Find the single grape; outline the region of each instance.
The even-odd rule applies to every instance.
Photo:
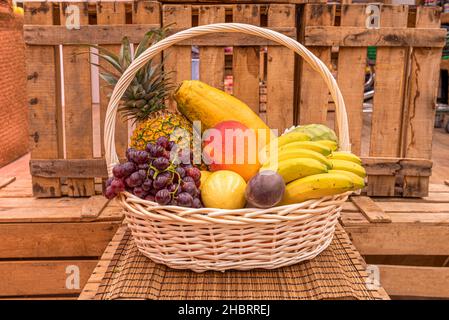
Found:
[[[112,199],[117,195],[113,190],[111,186],[110,186],[106,188],[104,195],[107,199]]]
[[[149,152],[151,157],[156,158],[162,156],[165,150],[164,148],[158,145],[154,145]]]
[[[135,187],[133,190],[133,194],[141,198],[144,198],[147,194],[147,192],[141,187]]]
[[[192,206],[193,198],[189,193],[183,192],[178,195],[176,200],[177,200],[178,205],[185,207],[190,207]]]
[[[150,188],[151,190],[153,184],[153,180],[150,178],[146,178],[143,183],[142,186],[142,187],[146,192],[150,191]]]
[[[186,175],[191,177],[196,181],[200,180],[201,176],[201,172],[198,168],[194,167],[190,167],[185,170],[186,171]]]
[[[161,189],[163,190],[160,190],[156,193],[155,198],[156,202],[162,205],[164,205],[168,204],[171,200],[171,196],[170,192],[166,189]]]
[[[149,155],[148,152],[144,151],[136,151],[134,154],[134,161],[138,164],[142,164],[147,163],[149,159]]]
[[[121,164],[117,164],[119,165],[114,166],[112,172],[114,176],[114,177],[119,178],[123,178],[125,174],[125,170],[124,170],[122,165]]]
[[[195,184],[197,188],[199,188],[201,184],[201,179],[196,181],[195,180]]]
[[[179,175],[181,178],[181,179],[185,177],[186,173],[184,168],[180,167],[178,167],[177,166],[176,171]]]
[[[174,192],[178,189],[178,185],[176,184],[169,184],[167,187],[167,188],[171,194],[172,193]]]
[[[167,177],[168,179],[167,184],[169,184],[173,182],[173,178],[174,174],[171,172],[169,171],[165,171],[158,174],[158,176],[160,176]]]
[[[147,171],[149,167],[148,163],[142,163],[144,164],[140,164],[138,165],[138,169],[141,169]]]
[[[164,151],[162,155],[162,157],[167,158],[165,159],[170,160],[170,156],[171,156],[169,151],[165,150]]]
[[[158,190],[162,189],[167,186],[168,182],[169,182],[169,178],[165,176],[158,175],[154,181],[153,182],[153,188]]]
[[[138,172],[133,172],[127,179],[126,177],[125,183],[130,187],[136,187],[142,184],[144,179]]]
[[[155,199],[154,195],[149,194],[147,195],[146,195],[144,199],[148,201],[150,201],[154,202],[155,200]]]
[[[167,151],[171,151],[175,145],[175,142],[173,141],[169,141],[169,142],[166,149]]]
[[[145,179],[147,176],[147,171],[143,169],[139,169],[137,172]]]
[[[170,163],[167,158],[160,157],[153,160],[153,165],[157,170],[162,171],[169,167]]]
[[[154,169],[150,169],[148,172],[147,176],[148,174],[148,178],[149,177],[153,178],[155,174],[156,173]]]
[[[198,198],[194,198],[192,203],[192,207],[195,208],[202,208],[203,206],[200,199]]]
[[[153,143],[148,143],[146,146],[145,151],[149,152],[147,153],[152,153],[150,152],[152,148],[153,148],[155,144]]]
[[[114,193],[118,193],[117,194],[125,190],[125,185],[122,179],[115,178],[112,182],[111,185],[112,190],[113,188]]]
[[[130,175],[134,172],[135,172],[137,168],[135,164],[131,162],[127,162],[122,165],[124,172],[124,177],[126,177]]]
[[[169,143],[169,139],[167,137],[163,136],[159,137],[156,141],[156,144],[160,146],[165,149],[167,148]]]
[[[182,180],[183,180],[183,183],[187,183],[190,182],[195,183],[194,179],[193,178],[189,176],[185,176]]]
[[[137,151],[133,148],[128,148],[126,151],[126,159],[127,157],[128,161],[132,161],[133,156],[135,151]]]
[[[182,187],[182,191],[187,193],[194,197],[197,195],[197,189],[194,182],[185,182],[187,183],[183,183]]]

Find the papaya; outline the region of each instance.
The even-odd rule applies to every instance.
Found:
[[[272,134],[270,129],[264,122],[250,107],[240,100],[233,96],[198,80],[184,80],[179,86],[174,93],[173,97],[177,103],[177,107],[180,113],[181,113],[192,122],[197,121],[201,121],[201,131],[203,132],[208,129],[215,127],[218,123],[231,120],[240,122],[248,128],[254,130],[258,138],[259,148],[261,148],[277,135]],[[265,135],[264,140],[259,142],[261,132]]]

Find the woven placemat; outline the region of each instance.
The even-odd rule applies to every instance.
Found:
[[[338,225],[333,241],[330,246],[315,259],[292,266],[271,270],[236,271],[195,273],[190,271],[175,270],[153,262],[138,252],[128,229],[123,235],[115,248],[109,264],[104,275],[100,281],[94,299],[250,299],[378,299],[382,298],[377,290],[367,288],[367,275],[359,254],[355,250],[343,229]],[[102,260],[100,264],[106,262]]]

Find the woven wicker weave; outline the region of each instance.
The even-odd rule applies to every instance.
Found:
[[[289,265],[313,258],[325,249],[331,242],[340,211],[350,192],[334,196],[330,196],[301,203],[265,209],[248,208],[236,210],[228,210],[209,208],[194,209],[171,206],[162,206],[152,202],[143,200],[125,191],[119,196],[119,200],[124,209],[127,222],[139,250],[153,261],[178,269],[189,269],[199,272],[210,270],[224,271],[230,269],[245,270],[259,268],[271,269]],[[136,59],[122,75],[115,87],[110,100],[105,121],[105,143],[108,172],[111,176],[113,166],[119,163],[114,144],[114,135],[117,107],[122,96],[138,70],[150,59],[176,43],[197,36],[217,32],[238,32],[263,37],[283,45],[297,53],[322,76],[328,87],[335,102],[341,150],[349,151],[350,147],[347,117],[343,98],[335,80],[323,62],[316,57],[298,42],[278,32],[250,25],[234,23],[221,23],[201,26],[182,31],[164,39],[149,48]]]

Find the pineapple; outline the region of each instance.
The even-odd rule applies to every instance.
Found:
[[[187,133],[191,138],[192,130],[192,125],[183,115],[166,110],[165,101],[174,87],[170,80],[168,75],[163,68],[163,63],[157,64],[150,60],[147,64],[138,71],[135,77],[123,96],[118,111],[127,119],[131,119],[136,125],[131,138],[131,147],[140,150],[144,150],[147,144],[151,142],[155,142],[157,138],[164,136],[179,144],[182,138],[186,138],[183,143],[186,144],[189,137],[183,135]],[[134,57],[132,57],[130,43],[127,37],[123,38],[119,56],[113,53],[104,48],[92,45],[91,47],[98,49],[98,57],[108,62],[113,68],[115,72],[109,72],[103,69],[100,73],[100,77],[108,83],[111,87],[115,86],[119,78],[130,64],[132,60],[136,58],[142,53],[151,45],[165,36],[167,28],[163,28],[148,32],[138,46],[135,51]],[[180,148],[188,147],[191,144],[183,145],[181,142]]]

